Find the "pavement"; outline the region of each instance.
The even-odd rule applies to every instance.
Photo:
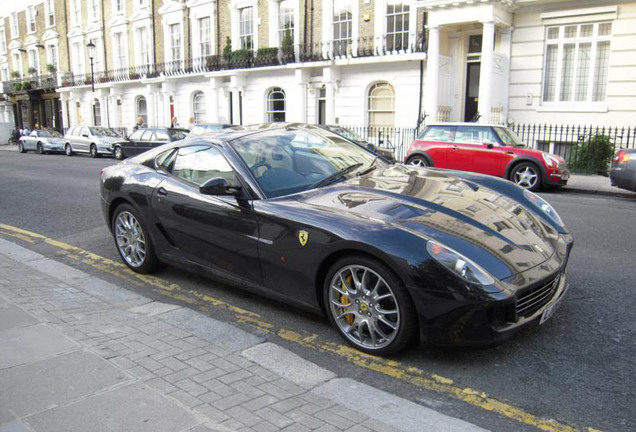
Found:
[[[627,198],[636,198],[636,192],[629,191],[612,186],[611,186],[609,177],[598,175],[594,175],[572,174],[567,185],[559,189],[554,189],[557,193],[560,191],[598,195],[615,196]],[[17,146],[15,146],[4,144],[0,144],[0,150],[17,152]]]
[[[261,337],[187,308],[152,300],[0,238],[0,390],[0,432],[143,431],[162,432],[247,431],[350,432],[429,431],[485,431],[479,427],[377,389],[352,379],[338,376]]]

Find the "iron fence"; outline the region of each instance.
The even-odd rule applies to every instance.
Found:
[[[363,139],[376,145],[393,151],[396,159],[399,163],[403,161],[409,147],[418,134],[418,128],[375,127],[343,126],[358,135]]]

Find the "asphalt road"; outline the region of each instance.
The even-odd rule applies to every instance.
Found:
[[[571,288],[555,316],[542,326],[524,331],[507,343],[489,348],[447,350],[416,347],[394,359],[402,368],[414,367],[452,380],[456,385],[477,390],[542,418],[553,419],[581,430],[594,429],[617,431],[633,430],[636,368],[636,306],[634,256],[636,240],[636,200],[553,192],[541,194],[559,211],[575,238],[575,247],[569,266]],[[99,170],[116,162],[111,159],[92,159],[82,156],[20,154],[0,150],[0,223],[28,230],[73,245],[114,260],[119,258],[101,214],[98,192]],[[313,349],[274,335],[267,335],[270,339],[343,376],[351,377],[495,431],[536,431],[533,426],[494,413],[445,394],[347,362],[332,353]],[[295,309],[174,268],[165,268],[156,276],[179,285],[194,298],[205,294],[258,313],[269,323],[305,334],[313,334],[326,343],[341,344],[340,340],[325,318],[301,313]],[[42,242],[29,243],[14,237],[5,238],[110,281],[138,291],[146,291],[160,301],[176,302],[149,288],[128,285],[117,276],[74,260]],[[211,305],[203,310],[218,319],[232,320],[227,310]]]

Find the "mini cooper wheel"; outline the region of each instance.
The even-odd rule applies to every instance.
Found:
[[[27,152],[25,150],[22,142],[18,142],[18,151],[19,153],[23,153]]]
[[[73,151],[71,146],[68,142],[65,146],[65,153],[67,156],[71,156],[73,155]]]
[[[97,146],[95,144],[91,144],[90,149],[90,156],[93,158],[98,158],[99,156],[99,154],[97,150]]]
[[[43,147],[42,143],[38,143],[37,146],[37,150],[40,155],[42,155],[46,153],[43,148]]]
[[[414,156],[410,158],[409,158],[407,162],[407,165],[419,167],[426,167],[430,166],[430,164],[427,159],[422,156]]]
[[[417,335],[417,321],[415,309],[409,294],[403,284],[390,268],[376,260],[360,256],[354,256],[339,260],[332,267],[325,280],[324,299],[330,321],[348,343],[362,351],[378,355],[387,355],[396,353],[404,349]]]
[[[531,191],[535,191],[539,189],[541,185],[541,174],[536,165],[528,162],[524,162],[515,166],[510,174],[510,180],[517,184],[518,186]]]
[[[122,150],[120,146],[116,146],[114,150],[114,156],[116,160],[123,160],[124,158],[123,150]]]
[[[144,224],[139,217],[136,211],[130,205],[122,204],[116,210],[112,222],[112,229],[113,235],[119,254],[126,265],[134,271],[140,273],[150,273],[157,268],[158,262],[152,243]]]

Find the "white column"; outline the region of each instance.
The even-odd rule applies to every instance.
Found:
[[[211,78],[209,85],[206,89],[205,93],[206,97],[208,117],[208,121],[212,123],[218,123],[220,118],[219,113],[219,94],[218,94],[221,83],[219,78]]]
[[[492,81],[494,57],[494,47],[495,23],[491,21],[483,22],[483,33],[481,58],[479,95],[478,110],[480,116],[479,123],[491,123],[492,93]]]
[[[286,96],[286,121],[307,123],[307,92],[306,87],[308,75],[305,69],[296,69],[295,74],[295,81],[296,85],[292,94]]]
[[[148,126],[159,126],[158,117],[157,103],[156,99],[157,89],[151,85],[146,85],[146,93],[148,120]]]
[[[512,35],[513,29],[512,27],[508,27],[501,32],[501,41],[500,52],[505,53],[507,57],[507,66],[505,76],[505,82],[502,86],[503,92],[503,96],[502,98],[504,106],[502,115],[503,117],[502,121],[507,124],[508,120],[509,100],[509,77],[510,63],[512,48]]]
[[[323,69],[323,79],[325,87],[325,120],[326,124],[332,125],[336,123],[335,118],[335,90],[336,82],[338,78],[338,70],[333,67],[327,67]]]
[[[235,87],[231,89],[232,105],[232,116],[233,124],[240,125],[242,124],[240,105],[240,99],[239,95],[242,90],[242,87]]]
[[[424,97],[425,101],[425,114],[428,116],[424,123],[428,123],[437,121],[438,103],[440,51],[439,27],[433,26],[429,28],[429,35],[426,76],[425,93]]]

